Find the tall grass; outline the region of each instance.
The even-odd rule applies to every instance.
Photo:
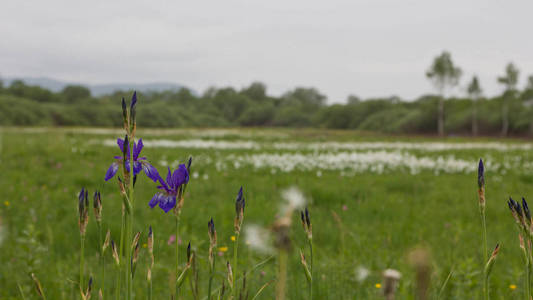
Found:
[[[92,278],[88,283],[85,277],[97,269],[95,281],[100,289],[99,295],[102,299],[114,294],[116,299],[146,298],[153,299],[155,290],[159,296],[165,292],[176,299],[187,297],[185,281],[189,280],[190,294],[193,299],[207,298],[234,299],[246,298],[250,295],[257,299],[265,290],[270,290],[277,299],[288,299],[293,297],[294,282],[296,278],[308,281],[307,290],[295,294],[304,294],[307,299],[320,299],[331,293],[333,288],[321,283],[321,273],[327,272],[322,253],[314,248],[321,246],[320,234],[314,241],[310,210],[314,216],[321,214],[320,208],[308,207],[301,192],[290,189],[282,193],[282,197],[287,199],[287,203],[276,216],[269,216],[269,231],[274,240],[266,239],[265,243],[273,246],[277,272],[259,278],[252,276],[256,268],[252,263],[255,258],[249,249],[239,249],[239,242],[244,219],[245,203],[242,186],[235,201],[235,216],[232,230],[228,228],[231,221],[217,221],[219,241],[213,219],[208,222],[209,246],[203,243],[204,239],[192,236],[191,241],[198,241],[198,257],[188,242],[186,265],[180,265],[179,246],[180,235],[197,226],[188,222],[188,218],[183,218],[183,224],[180,224],[187,183],[180,185],[177,191],[176,202],[172,208],[173,223],[170,230],[175,232],[175,248],[171,248],[170,252],[175,251],[175,258],[165,262],[164,255],[154,251],[154,234],[150,225],[147,237],[148,258],[143,260],[141,247],[143,235],[134,229],[134,210],[142,206],[134,202],[136,182],[134,158],[135,138],[135,112],[132,106],[125,114],[126,134],[122,151],[121,173],[118,179],[118,190],[122,198],[123,215],[119,246],[110,238],[119,234],[111,232],[117,228],[108,229],[104,241],[103,237],[104,227],[100,192],[95,192],[94,208],[97,242],[97,267],[91,268],[90,264],[96,262],[85,250],[85,234],[88,224],[88,209],[87,190],[83,189],[79,196],[80,260],[79,288],[82,300],[91,296]],[[483,160],[478,164],[478,193],[482,232],[483,269],[482,274],[482,292],[485,299],[490,299],[489,277],[500,248],[499,244],[490,254],[487,249],[487,218],[485,204],[485,178]],[[531,216],[524,198],[521,206],[511,199],[509,205],[520,229],[519,233],[526,262],[526,295],[530,295],[531,273]],[[388,299],[394,299],[398,293],[405,293],[402,279],[408,286],[412,283],[409,276],[402,278],[390,269],[385,272],[375,272],[372,276],[376,281],[376,274],[383,274],[383,284],[375,294],[382,294]],[[221,244],[233,232],[233,253],[225,264],[217,263],[217,242]],[[331,236],[342,241],[341,258],[335,258],[344,262],[345,239],[355,240],[356,233],[345,231],[338,215],[334,213],[339,230],[331,230]],[[116,269],[117,277],[107,276],[110,284],[105,283],[105,250],[109,244]],[[300,218],[306,236],[298,235],[292,236],[292,226],[295,211],[300,211]],[[163,278],[170,268],[173,278],[170,290],[163,290],[159,278]],[[135,274],[142,263],[146,263],[146,281],[135,280]],[[390,257],[381,269],[396,267],[399,257]],[[428,278],[416,295],[426,295],[430,283]],[[293,272],[294,261],[298,256],[303,273]],[[323,220],[315,219],[315,225],[336,228],[333,224],[325,224]],[[250,284],[250,279],[261,280],[260,284]],[[191,173],[190,160],[186,168],[187,174]],[[299,251],[294,251],[294,245],[303,245]],[[424,265],[420,272],[428,272],[429,267]],[[224,269],[227,276],[219,281]],[[191,206],[191,210],[201,211],[197,206]],[[256,264],[260,270],[265,264]],[[450,271],[447,281],[453,279]],[[180,233],[180,225],[186,227]],[[202,273],[204,281],[199,284]],[[154,255],[158,255],[157,266]],[[159,185],[165,184],[161,178]],[[44,295],[42,287],[39,293]],[[276,286],[270,289],[271,284]]]

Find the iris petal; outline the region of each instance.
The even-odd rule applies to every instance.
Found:
[[[177,170],[174,172],[173,179],[175,183],[176,188],[184,184],[188,183],[189,179],[189,175],[186,168],[185,164],[180,164]]]
[[[119,148],[121,153],[123,152],[124,142],[124,140],[120,138],[117,139],[117,144]],[[131,158],[130,157],[130,155],[129,144],[125,146],[127,146],[127,159]]]
[[[133,156],[135,161],[137,160],[139,155],[142,150],[143,146],[142,137],[134,147]]]
[[[143,161],[142,163],[141,161],[142,167],[145,173],[152,181],[156,182],[160,177],[158,172],[157,169],[147,162],[145,161]]]
[[[162,196],[160,199],[159,203],[159,207],[166,213],[167,213],[172,209],[173,209],[176,203],[176,196],[168,195],[166,196]]]
[[[166,178],[166,182],[171,190],[172,188],[173,190],[172,178],[172,174],[169,166],[168,168],[167,166],[168,170],[167,176]]]
[[[124,142],[124,140],[120,138],[117,139],[117,144],[119,148],[120,151],[123,152]]]
[[[160,202],[160,199],[162,195],[161,193],[156,193],[150,201],[149,204],[150,207],[153,208]]]
[[[113,162],[107,171],[105,177],[105,181],[107,181],[113,177],[114,177],[118,170],[118,163],[114,162]]]
[[[133,167],[134,171],[134,175],[136,175],[141,172],[143,168],[140,162],[134,161],[134,165]]]

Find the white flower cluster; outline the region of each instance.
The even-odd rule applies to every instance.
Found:
[[[365,152],[314,153],[305,154],[301,153],[263,153],[243,155],[239,156],[235,155],[231,155],[227,156],[227,160],[240,165],[250,165],[256,169],[267,168],[271,168],[282,172],[321,170],[328,170],[351,171],[358,173],[368,172],[382,174],[384,171],[401,169],[408,170],[411,174],[415,174],[425,170],[429,170],[439,173],[443,172],[448,173],[468,172],[473,170],[472,166],[476,166],[476,161],[469,161],[452,157],[420,157],[404,152],[369,151]]]
[[[321,151],[360,150],[406,150],[429,151],[433,152],[438,151],[467,150],[490,150],[501,151],[520,150],[525,151],[533,149],[533,144],[529,143],[478,142],[474,143],[444,142],[321,142],[317,143],[289,142],[262,143],[252,140],[231,140],[209,139],[183,139],[179,140],[161,139],[144,139],[145,146],[153,147],[170,148],[209,149],[234,150],[240,149],[247,150],[273,149],[282,150],[298,150]],[[116,146],[116,140],[106,139],[103,145],[110,146]]]
[[[523,172],[533,171],[533,162],[529,162],[528,151],[533,148],[530,143],[501,143],[497,142],[459,143],[428,142],[424,143],[390,142],[357,142],[291,143],[278,143],[270,144],[247,140],[236,141],[211,139],[207,140],[201,139],[176,140],[160,139],[144,140],[145,145],[149,147],[155,147],[216,150],[198,154],[195,158],[195,165],[202,165],[215,168],[219,172],[229,169],[238,169],[251,167],[255,169],[268,169],[271,173],[301,171],[315,173],[317,177],[321,177],[324,171],[338,171],[341,176],[352,175],[359,173],[371,173],[380,174],[391,171],[400,171],[412,174],[417,174],[423,171],[430,171],[436,174],[445,173],[465,173],[474,172],[477,164],[477,158],[472,157],[471,152],[464,155],[456,151],[465,150],[479,150],[486,162],[486,166],[494,172],[502,176],[511,170],[517,170]],[[165,157],[158,163],[164,166],[177,167],[178,161],[169,160]],[[491,156],[490,151],[512,151],[496,158]],[[109,139],[104,141],[104,145],[116,147],[116,141]],[[225,150],[248,150],[243,153],[223,151]],[[434,153],[440,151],[445,153]]]

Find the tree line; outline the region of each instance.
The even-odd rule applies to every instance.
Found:
[[[345,104],[326,104],[326,97],[315,88],[297,87],[277,97],[268,94],[266,85],[260,82],[254,82],[241,90],[230,87],[218,88],[212,87],[199,95],[186,88],[175,91],[149,92],[139,93],[142,100],[143,109],[139,111],[139,126],[172,128],[179,127],[309,127],[339,129],[352,129],[400,134],[479,135],[533,135],[533,76],[529,77],[526,86],[522,89],[518,88],[519,69],[510,62],[496,80],[504,87],[501,95],[484,98],[480,80],[475,76],[469,80],[465,95],[450,97],[450,91],[458,86],[463,71],[453,63],[450,53],[444,52],[435,58],[425,75],[432,82],[437,93],[433,95],[424,95],[411,101],[405,101],[397,97],[362,99],[350,94]],[[130,96],[132,91],[121,91],[97,97],[93,96],[88,88],[80,85],[69,85],[57,93],[38,86],[28,85],[17,79],[9,85],[0,84],[0,125],[9,126],[84,126],[119,127],[116,105],[120,105],[120,98]]]

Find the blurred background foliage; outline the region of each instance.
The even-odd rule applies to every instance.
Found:
[[[220,88],[210,87],[202,95],[185,88],[160,92],[139,92],[142,107],[138,114],[139,126],[146,127],[279,127],[304,127],[365,130],[395,134],[437,134],[438,102],[441,96],[435,95],[425,95],[410,101],[396,97],[361,99],[351,94],[343,104],[328,104],[325,95],[315,88],[298,87],[278,97],[268,96],[266,84],[255,82],[240,90],[229,87]],[[59,92],[53,92],[42,87],[29,85],[20,80],[15,80],[8,85],[0,84],[0,125],[9,126],[81,126],[120,127],[120,101],[123,96],[130,97],[133,91],[119,91],[98,97],[92,96],[89,88],[79,85],[69,85]],[[472,118],[474,102],[476,102],[478,129],[480,135],[499,135],[502,131],[502,105],[508,104],[509,126],[508,131],[510,135],[533,135],[533,83],[528,85],[522,90],[516,90],[510,96],[508,91],[491,98],[476,97],[446,98],[444,102],[445,119],[444,126],[447,135],[472,135]]]

